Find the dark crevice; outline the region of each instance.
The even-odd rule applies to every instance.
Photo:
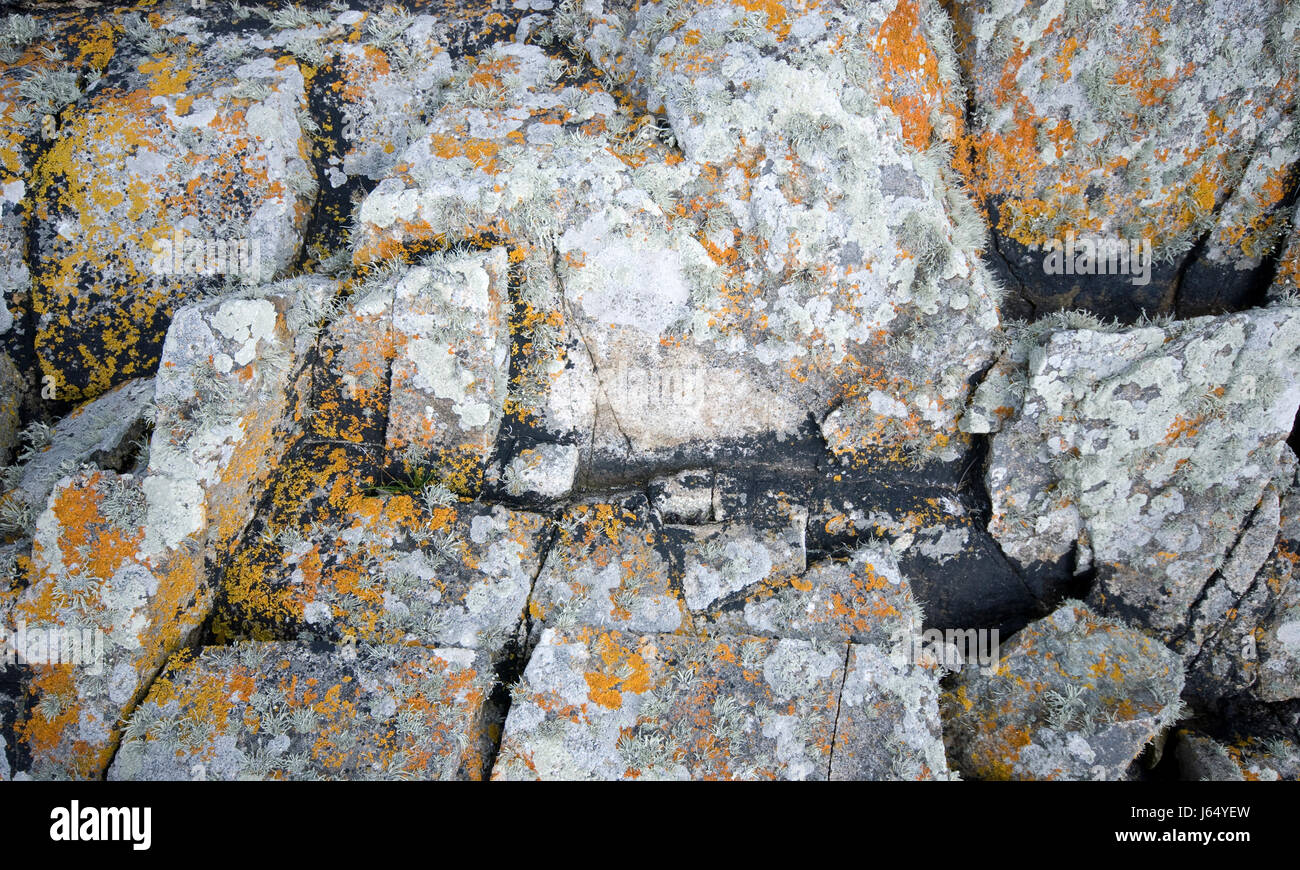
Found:
[[[838,734],[838,727],[843,701],[843,694],[848,678],[852,649],[852,644],[848,642],[845,646],[845,653],[843,665],[843,673],[838,691],[836,695],[836,710],[833,722],[829,744],[827,767],[827,778],[829,781],[833,769],[834,755]]]
[[[1232,542],[1225,552],[1219,566],[1203,584],[1195,599],[1187,608],[1189,620],[1195,617],[1201,605],[1209,593],[1223,579],[1222,570],[1232,559],[1234,554],[1251,528],[1261,508],[1258,503],[1239,526]],[[1191,624],[1184,624],[1181,629],[1171,636],[1167,644],[1171,649],[1180,650],[1183,640],[1191,630]],[[1208,637],[1198,649],[1198,653],[1209,641]]]

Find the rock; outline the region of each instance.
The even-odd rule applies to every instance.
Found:
[[[810,566],[806,572],[775,576],[773,583],[747,588],[744,597],[712,610],[706,620],[717,630],[759,635],[868,644],[886,652],[920,634],[922,627],[921,613],[908,581],[900,571],[891,547],[874,541],[856,548],[847,559],[825,559]]]
[[[298,115],[306,110],[304,77],[296,63],[250,46],[238,33],[202,33],[198,19],[172,10],[155,25],[139,23],[149,38],[162,37],[158,49],[116,53],[100,82],[69,119],[32,171],[31,194],[36,222],[31,260],[36,352],[60,399],[90,398],[125,380],[151,374],[171,317],[185,303],[274,277],[292,265],[317,190],[308,160],[309,146]]]
[[[1181,659],[1157,641],[1123,624],[1099,617],[1080,602],[1067,602],[1049,617],[1026,626],[1005,645],[996,672],[987,676],[967,665],[942,697],[948,757],[964,776],[981,779],[1123,779],[1145,744],[1179,717],[1183,675]]]
[[[1294,9],[1278,0],[1210,4],[1181,0],[1157,8],[1123,0],[1068,0],[1050,5],[982,2],[954,7],[973,104],[969,179],[976,194],[988,205],[1003,275],[1020,288],[1022,317],[1075,308],[1132,322],[1143,312],[1201,315],[1244,307],[1255,293],[1263,263],[1273,249],[1298,149],[1293,118],[1297,64]],[[1141,244],[1146,267],[1120,272],[1114,259],[1091,274],[1049,274],[1048,245],[1066,245],[1073,235]]]
[[[1175,755],[1182,779],[1194,781],[1244,781],[1241,770],[1228,754],[1222,745],[1207,736],[1181,729],[1175,734],[1177,741]]]
[[[38,511],[43,509],[53,486],[67,471],[86,463],[106,468],[122,467],[126,459],[139,449],[136,442],[144,433],[147,411],[154,397],[153,378],[129,381],[94,400],[85,403],[55,425],[48,448],[23,461],[19,489],[26,503]]]
[[[546,629],[530,661],[521,685],[512,690],[513,701],[493,776],[497,779],[824,779],[828,774],[838,691],[844,676],[844,649],[805,641],[730,637],[704,639],[584,629],[573,634]]]
[[[461,501],[444,489],[441,501],[430,491],[409,494],[378,492],[337,468],[351,457],[338,448],[302,452],[291,457],[269,494],[271,512],[260,517],[227,567],[215,628],[219,638],[275,637],[317,641],[404,644],[484,650],[494,662],[500,659],[523,619],[527,599],[539,567],[539,553],[549,529],[539,515]]]
[[[1296,575],[1297,555],[1300,551],[1300,489],[1294,476],[1277,481],[1283,496],[1279,507],[1280,527],[1273,550],[1255,579],[1254,597],[1264,599],[1270,609],[1244,637],[1239,630],[1230,639],[1237,641],[1236,649],[1244,661],[1243,668],[1249,675],[1258,675],[1252,692],[1264,702],[1278,702],[1300,697],[1300,579]]]
[[[38,153],[57,135],[84,89],[91,89],[115,53],[113,25],[76,9],[45,9],[39,16],[13,14],[4,17],[4,40],[0,50],[0,170],[0,462],[7,462],[10,451],[15,448],[19,414],[32,414],[38,399],[60,398],[49,393],[50,382],[42,383],[33,353],[32,308],[29,238],[36,225],[32,169]]]
[[[110,780],[363,779],[480,779],[485,776],[487,712],[484,704],[495,679],[483,655],[466,650],[394,646],[324,647],[293,644],[242,643],[235,646],[203,649],[195,658],[175,657],[133,714],[109,774]]]
[[[574,487],[580,459],[578,445],[540,442],[516,452],[496,475],[494,481],[507,496],[515,498],[531,498],[548,501],[566,497]]]
[[[436,461],[448,487],[468,495],[476,494],[502,418],[509,374],[509,340],[506,306],[507,253],[500,246],[485,254],[432,260],[408,270],[395,282],[392,321],[396,357],[392,365],[387,443],[390,455],[399,455],[415,464]]]
[[[1264,741],[1254,738],[1239,739],[1228,746],[1202,733],[1184,729],[1177,733],[1178,742],[1176,756],[1182,778],[1197,781],[1300,781],[1300,752],[1294,742],[1279,738]]]
[[[704,523],[713,519],[714,475],[710,469],[687,470],[671,476],[658,477],[650,481],[647,490],[651,505],[664,522],[689,523]]]
[[[839,701],[835,747],[829,774],[831,780],[905,780],[958,779],[947,767],[938,702],[939,689],[937,667],[912,661],[881,645],[863,645],[851,643],[845,680]]]
[[[328,321],[320,331],[319,358],[313,366],[312,401],[306,412],[309,437],[323,441],[373,445],[378,451],[383,449],[388,416],[391,364],[395,357],[392,324],[392,288],[382,280],[363,284],[347,302],[338,303],[339,312],[330,304],[315,312],[313,322]]]
[[[295,409],[295,339],[285,324],[295,296],[275,293],[262,298],[217,300],[181,310],[171,324],[155,386],[155,421],[146,473],[140,476],[90,470],[59,481],[36,524],[30,584],[12,611],[32,631],[64,641],[63,632],[74,631],[83,651],[91,644],[93,660],[76,667],[47,655],[32,666],[27,716],[15,730],[31,760],[30,774],[37,778],[99,778],[117,746],[120,718],[133,708],[169,656],[194,641],[210,613],[215,589],[205,564],[237,539],[265,481],[284,450]]]
[[[678,539],[684,551],[682,586],[685,605],[693,611],[702,611],[739,592],[760,583],[803,573],[806,566],[804,538],[807,521],[807,510],[798,507],[785,511],[786,517],[778,518],[767,529],[759,529],[746,523],[726,522],[687,526],[665,526],[663,534],[671,540]]]
[[[1239,596],[1269,553],[1276,530],[1277,493],[1270,486],[1300,401],[1294,351],[1300,343],[1300,321],[1292,308],[1277,308],[1113,332],[1088,329],[1051,331],[1028,347],[1024,397],[992,436],[986,480],[993,506],[989,528],[1007,555],[1022,565],[1060,560],[1073,551],[1076,573],[1094,566],[1097,579],[1088,600],[1098,608],[1150,629],[1191,656],[1205,636],[1187,635],[1187,618],[1218,571],[1233,574],[1223,581]],[[974,399],[985,407],[1002,400],[988,397],[981,386]],[[1202,618],[1206,628],[1220,623],[1221,614]],[[1259,519],[1254,531],[1243,533],[1252,517]]]
[[[1269,289],[1268,295],[1271,300],[1282,300],[1285,296],[1300,294],[1300,205],[1295,212],[1285,246],[1281,249],[1276,265],[1273,285]]]
[[[997,321],[993,291],[976,256],[966,202],[943,168],[911,149],[928,146],[928,129],[900,131],[896,109],[876,105],[872,90],[890,91],[894,80],[865,54],[850,76],[831,48],[846,40],[873,42],[890,26],[889,11],[872,8],[863,22],[829,8],[805,11],[800,31],[784,42],[744,10],[688,4],[675,14],[699,42],[670,40],[657,9],[630,15],[575,8],[549,22],[549,37],[611,62],[612,75],[665,113],[630,116],[605,85],[578,90],[583,78],[534,45],[503,45],[454,71],[426,132],[363,201],[353,259],[362,265],[435,240],[482,247],[507,238],[523,257],[524,342],[541,337],[509,401],[559,443],[579,432],[585,464],[595,477],[626,481],[640,469],[725,455],[748,437],[793,435],[810,414],[825,425],[832,450],[855,462],[905,443],[914,455],[956,457],[963,437],[954,426],[971,376],[988,362]],[[928,67],[939,104],[947,85]],[[814,175],[824,191],[804,198]]]
[[[341,133],[347,148],[337,166],[343,175],[382,180],[410,143],[418,127],[417,120],[439,104],[442,88],[452,76],[452,58],[445,45],[447,26],[436,17],[422,14],[409,15],[399,8],[390,6],[367,14],[361,25],[363,40],[354,43],[339,39],[321,47],[323,52],[337,52],[333,66],[344,85],[339,91],[340,113],[343,121]]]
[[[529,605],[535,637],[543,626],[565,631],[581,626],[617,629],[631,634],[672,633],[684,625],[687,608],[671,578],[670,568],[662,548],[661,535],[644,496],[637,493],[616,501],[589,501],[572,506],[558,522],[558,533],[537,579]]]

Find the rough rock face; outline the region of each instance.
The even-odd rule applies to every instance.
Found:
[[[152,378],[128,382],[93,401],[85,403],[60,421],[48,438],[44,449],[26,458],[21,465],[23,471],[18,488],[25,503],[36,511],[43,510],[53,486],[67,470],[88,462],[99,467],[119,467],[136,446],[135,442],[143,434],[147,410],[154,396],[154,384]]]
[[[600,553],[601,541],[591,561],[614,572],[608,584],[571,578],[563,586],[573,594],[552,607],[520,683],[512,688],[512,704],[494,774],[497,779],[689,778],[894,779],[948,778],[937,708],[937,663],[912,657],[920,629],[919,616],[889,548],[867,548],[845,561],[823,562],[810,571],[748,577],[749,597],[732,613],[695,614],[667,588],[637,586],[646,569],[627,548]],[[603,504],[590,509],[599,518],[602,507],[637,546],[644,546],[645,533],[631,512],[622,515]],[[689,618],[707,634],[667,634]],[[759,548],[753,531],[732,537],[733,553],[738,540]],[[634,581],[617,573],[620,563],[632,569]],[[756,556],[739,551],[746,564],[753,566]],[[728,549],[714,538],[710,543],[725,555]]]
[[[32,758],[30,774],[37,777],[101,776],[116,745],[118,720],[137,701],[169,655],[193,641],[210,611],[217,583],[206,571],[206,558],[230,544],[245,523],[255,495],[285,444],[281,427],[291,411],[294,341],[284,323],[294,297],[283,295],[212,302],[182,311],[171,326],[154,390],[154,424],[147,469],[138,475],[83,469],[58,481],[35,525],[27,584],[11,613],[35,635],[29,706],[14,732]],[[70,667],[67,652],[52,653],[52,645],[65,649],[69,632],[79,645]]]
[[[305,81],[294,60],[275,57],[232,35],[214,39],[180,21],[164,36],[166,54],[115,56],[95,88],[34,167],[32,181],[37,225],[33,258],[33,310],[37,318],[36,349],[42,368],[64,398],[91,396],[120,381],[147,373],[154,366],[170,314],[182,303],[232,277],[254,285],[286,269],[294,261],[317,186],[307,163],[308,145],[297,115],[305,109]]]
[[[1238,740],[1226,745],[1206,735],[1188,730],[1180,730],[1175,735],[1177,742],[1176,750],[1177,762],[1185,779],[1201,781],[1300,781],[1300,751],[1293,742],[1278,738],[1267,740],[1248,738]]]
[[[357,646],[320,649],[304,645],[246,643],[228,647],[206,648],[196,657],[174,659],[133,714],[108,778],[158,780],[481,779],[484,775],[486,725],[485,704],[493,679],[485,658],[468,650]]]
[[[1294,117],[1300,60],[1295,32],[1300,20],[1294,4],[1275,0],[1208,2],[1182,0],[1158,5],[1116,0],[1059,0],[1043,3],[984,1],[946,4],[955,15],[974,105],[969,179],[989,209],[1004,274],[1023,291],[1023,315],[1077,307],[1124,319],[1176,310],[1181,317],[1234,309],[1250,298],[1289,220],[1288,195],[1293,186],[1300,136]],[[1046,274],[1044,258],[1050,241],[1064,242],[1069,235],[1150,242],[1154,256],[1144,284],[1133,284],[1129,273]]]
[[[362,265],[430,240],[482,244],[507,238],[523,258],[525,319],[533,329],[529,365],[513,398],[557,439],[577,431],[597,465],[618,465],[622,472],[684,450],[703,456],[747,435],[791,434],[809,414],[821,420],[834,453],[844,455],[904,444],[923,454],[956,457],[956,420],[968,379],[988,360],[996,319],[994,292],[976,256],[962,196],[933,159],[916,151],[929,143],[875,100],[891,86],[888,70],[835,53],[840,44],[873,46],[897,21],[878,6],[863,7],[858,18],[824,5],[774,17],[729,6],[685,3],[672,13],[650,6],[637,13],[568,8],[547,25],[547,39],[565,39],[596,62],[615,64],[600,86],[580,88],[572,70],[537,45],[500,44],[455,75],[421,137],[406,149],[396,172],[380,180],[359,208],[353,260]],[[906,3],[910,21],[924,47],[927,32]],[[930,88],[950,87],[930,68]],[[666,121],[637,107],[660,105]]]
[[[1122,779],[1146,743],[1180,715],[1179,695],[1183,686],[1183,670],[1177,655],[1139,631],[1097,616],[1080,602],[1068,602],[1050,616],[1026,627],[1011,641],[994,673],[986,676],[968,666],[943,696],[949,753],[955,767],[965,775],[983,779]]]
[[[244,5],[160,0],[136,10],[72,2],[0,19],[0,453],[0,613],[0,778],[884,779],[1293,777],[1298,731],[1300,483],[1293,431],[1300,398],[1296,183],[1296,4],[1273,0],[1152,5],[1120,0],[828,0],[565,0]],[[1040,244],[1069,233],[1153,242],[1150,283],[1111,274],[1044,275]]]
[[[1074,550],[1076,571],[1095,570],[1096,579],[1088,600],[1100,609],[1147,628],[1190,660],[1231,619],[1249,633],[1281,588],[1259,588],[1259,600],[1249,603],[1250,591],[1279,534],[1279,488],[1290,488],[1295,459],[1285,443],[1300,403],[1296,350],[1300,343],[1300,317],[1294,307],[1277,308],[1119,331],[1059,330],[1026,339],[976,392],[968,427],[994,431],[986,477],[992,504],[991,530],[1007,554],[1022,564],[1056,560]]]

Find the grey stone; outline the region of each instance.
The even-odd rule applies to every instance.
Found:
[[[36,510],[43,510],[54,483],[68,471],[86,463],[108,468],[118,466],[139,447],[132,442],[143,434],[148,407],[153,400],[154,384],[152,377],[126,382],[103,395],[82,405],[56,424],[49,447],[24,461],[19,487],[26,502]]]
[[[949,760],[964,776],[981,779],[1122,779],[1147,742],[1181,715],[1180,697],[1184,680],[1181,659],[1157,641],[1136,630],[1097,616],[1080,602],[1066,602],[1050,616],[1026,626],[1007,643],[995,672],[987,675],[967,664],[943,695],[943,711]]]
[[[485,777],[486,735],[490,716],[485,703],[495,679],[484,655],[467,650],[410,646],[321,648],[295,644],[242,643],[235,646],[203,649],[193,661],[174,660],[132,715],[109,773],[109,780],[364,779],[477,779]]]

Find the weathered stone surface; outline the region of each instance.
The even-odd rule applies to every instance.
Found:
[[[174,658],[133,714],[108,777],[113,780],[358,779],[480,779],[485,776],[487,713],[484,705],[495,679],[483,654],[465,650],[394,646],[325,647],[294,644],[247,643],[203,650],[194,658]]]
[[[1069,601],[1050,616],[1027,626],[1007,643],[995,673],[986,676],[968,665],[942,697],[948,753],[954,767],[967,777],[983,779],[1122,779],[1146,743],[1181,714],[1179,695],[1183,687],[1182,663],[1177,655],[1141,632],[1095,615],[1081,603]]]
[[[0,351],[0,465],[7,465],[14,455],[19,444],[20,414],[22,397],[26,387],[25,380],[7,352]]]
[[[989,527],[1008,556],[1023,564],[1060,559],[1076,548],[1076,571],[1095,566],[1097,578],[1089,599],[1099,607],[1150,628],[1171,644],[1185,633],[1188,613],[1201,598],[1216,571],[1227,571],[1247,585],[1271,548],[1276,528],[1276,491],[1269,489],[1300,401],[1295,352],[1300,345],[1300,320],[1295,309],[1285,307],[1121,331],[1071,330],[1051,332],[1028,349],[1024,397],[993,436],[986,479],[994,510]],[[986,408],[1002,400],[985,398],[980,390],[975,397]],[[1253,532],[1242,532],[1256,514],[1260,519]]]
[[[248,536],[227,567],[216,628],[220,637],[294,638],[338,642],[350,639],[368,643],[414,643],[484,650],[496,660],[521,624],[529,592],[538,570],[540,545],[549,531],[542,516],[462,501],[447,493],[441,502],[427,496],[376,492],[338,467],[355,458],[340,450],[298,454],[285,463],[285,474],[271,490],[272,511],[261,519],[261,532]],[[336,476],[323,475],[330,488],[312,492],[313,482],[333,463]]]
[[[938,676],[935,666],[911,661],[897,649],[891,650],[882,645],[864,645],[850,644],[846,676],[839,700],[835,745],[829,776],[831,780],[882,780],[957,779],[948,769],[940,722]],[[905,644],[909,635],[898,639]]]
[[[31,776],[93,778],[102,775],[117,743],[119,718],[133,707],[171,653],[192,642],[211,609],[215,580],[205,573],[205,558],[231,544],[244,526],[258,491],[285,447],[287,421],[293,416],[295,340],[285,324],[294,296],[273,296],[208,302],[179,312],[169,331],[155,385],[155,421],[147,470],[141,477],[94,470],[60,480],[36,524],[30,583],[12,612],[31,629],[76,629],[98,637],[102,654],[97,665],[33,664],[29,711],[15,732],[31,757]]]
[[[1025,314],[1078,307],[1131,321],[1142,312],[1216,313],[1240,306],[1253,294],[1259,265],[1274,247],[1293,168],[1300,152],[1294,120],[1297,66],[1294,7],[1279,0],[1207,3],[1181,0],[1157,6],[1120,0],[1035,3],[987,1],[952,5],[972,89],[973,115],[969,177],[977,195],[989,205],[1006,278],[1023,289]],[[1044,245],[1073,233],[1109,238],[1153,243],[1156,262],[1142,285],[1125,276],[1046,275]]]
[[[536,636],[544,626],[566,631],[581,626],[615,629],[633,634],[670,633],[682,627],[687,620],[686,607],[678,587],[672,583],[669,564],[662,549],[661,534],[644,496],[632,495],[615,502],[593,501],[574,506],[558,521],[558,533],[539,575],[529,604]]]
[[[304,77],[293,60],[255,49],[237,33],[205,34],[199,20],[172,9],[157,24],[158,50],[117,52],[103,76],[32,170],[31,194],[36,219],[32,282],[36,348],[43,372],[52,377],[60,398],[91,397],[124,380],[147,375],[156,363],[171,315],[183,304],[229,285],[264,280],[286,270],[296,256],[317,185],[307,160],[309,145],[298,117],[306,108]]]
[[[1250,597],[1261,609],[1268,607],[1266,615],[1256,621],[1248,621],[1248,634],[1241,631],[1227,632],[1230,642],[1220,645],[1225,654],[1237,653],[1241,660],[1240,670],[1247,676],[1241,682],[1252,686],[1252,693],[1265,702],[1275,702],[1300,697],[1300,578],[1296,574],[1296,566],[1300,558],[1300,496],[1293,463],[1289,479],[1279,475],[1278,486],[1282,496],[1279,507],[1279,529],[1273,550],[1257,575]],[[1236,628],[1236,619],[1230,624]]]
[[[356,290],[346,302],[317,311],[318,319],[328,320],[321,331],[318,349],[319,359],[314,363],[311,406],[306,412],[309,437],[323,441],[375,445],[382,450],[388,417],[389,373],[395,355],[392,326],[392,289],[383,282],[368,283]]]
[[[786,512],[787,523],[776,517],[770,528],[757,528],[746,523],[726,522],[686,526],[666,526],[664,532],[670,541],[679,541],[685,554],[681,582],[685,605],[693,611],[704,610],[741,591],[756,584],[802,573],[807,565],[804,539],[808,512],[800,507]]]
[[[135,16],[98,4],[0,23],[0,459],[27,443],[23,462],[0,476],[0,624],[101,630],[104,668],[30,661],[0,670],[0,779],[102,776],[115,751],[114,778],[772,778],[829,779],[1122,778],[1172,771],[1177,717],[1223,746],[1219,775],[1283,776],[1296,730],[1296,461],[1287,445],[1300,395],[1294,278],[1296,11],[1280,0],[1208,4],[1202,27],[1189,0],[1161,13],[1127,0],[953,4],[930,0],[557,2],[247,6],[166,0]],[[1042,256],[1027,247],[1070,231],[1155,241],[1149,284],[1110,274],[1035,283]],[[162,257],[177,228],[193,238],[261,243],[262,274]],[[1119,315],[1215,312],[1268,302],[1233,316],[1117,327],[1061,306]],[[1020,634],[991,676],[981,629]],[[939,703],[952,649],[977,655]],[[127,401],[136,377],[156,399],[147,416]],[[154,425],[148,452],[128,445],[141,418]]]
[[[871,644],[886,652],[921,633],[921,613],[908,582],[899,569],[892,549],[887,544],[871,543],[858,548],[846,559],[826,559],[811,566],[807,571],[774,576],[773,582],[747,589],[745,596],[709,613],[707,620],[717,630],[759,635]]]
[[[55,425],[47,448],[31,456],[23,462],[18,488],[27,504],[37,511],[43,510],[52,487],[67,471],[85,463],[105,467],[117,467],[139,447],[133,442],[143,434],[147,410],[154,397],[153,378],[127,382],[98,398],[82,405]]]
[[[648,483],[647,492],[653,509],[657,511],[664,522],[691,523],[703,523],[714,519],[714,473],[707,469],[683,471],[675,475],[655,478]]]
[[[932,162],[909,149],[928,145],[929,125],[922,131],[871,99],[891,89],[893,71],[873,65],[866,54],[850,76],[831,48],[847,40],[872,45],[890,28],[889,10],[866,7],[862,21],[829,8],[801,9],[798,31],[731,7],[687,4],[674,14],[700,41],[663,40],[662,11],[648,7],[636,14],[572,7],[549,22],[551,36],[611,62],[614,76],[634,93],[664,104],[667,123],[629,113],[607,86],[580,90],[564,67],[533,45],[501,45],[449,85],[424,137],[407,148],[397,169],[374,188],[360,208],[355,260],[361,264],[434,237],[480,244],[485,237],[510,237],[524,252],[529,325],[544,338],[534,355],[547,377],[523,378],[512,400],[551,432],[583,432],[596,467],[659,462],[680,451],[707,458],[733,440],[765,433],[792,434],[808,415],[831,419],[826,428],[833,450],[849,456],[902,442],[918,454],[954,454],[956,419],[969,377],[987,361],[997,320],[990,286],[975,253],[959,192]],[[946,87],[933,68],[926,68],[938,104]],[[744,97],[732,98],[724,82],[743,82]],[[804,199],[814,174],[824,192]],[[901,262],[899,269],[874,269],[879,262]]]
[[[920,616],[888,545],[862,549],[846,561],[825,561],[803,571],[803,513],[786,514],[786,522],[764,531],[738,522],[663,528],[664,546],[671,558],[666,569],[643,547],[657,538],[654,527],[637,521],[634,498],[623,505],[591,504],[580,515],[595,517],[567,532],[565,518],[536,588],[533,613],[541,630],[520,686],[516,687],[495,776],[502,778],[615,778],[619,777],[885,779],[948,778],[937,705],[938,663],[912,660],[919,646]],[[717,586],[681,582],[708,570],[727,578],[726,564],[740,564],[732,594],[693,600],[693,592]],[[588,541],[584,569],[547,577],[553,563],[574,566],[577,541]],[[626,632],[622,627],[667,624],[678,634]],[[683,580],[646,587],[644,578],[664,575]],[[792,681],[800,670],[812,669],[797,691]],[[795,712],[808,721],[786,734]],[[765,739],[776,737],[775,754]],[[618,540],[605,540],[613,527]]]
[[[698,638],[628,634],[588,629],[570,633],[546,629],[519,686],[512,691],[514,698],[494,773],[496,779],[626,779],[630,778],[705,779],[824,779],[828,774],[838,691],[844,676],[844,648],[805,641],[736,637]]]
[[[1182,777],[1189,780],[1208,781],[1300,781],[1300,751],[1294,742],[1278,738],[1267,740],[1248,738],[1238,740],[1226,745],[1206,735],[1189,730],[1180,730],[1177,734],[1176,757]]]
[[[507,253],[500,246],[484,254],[435,258],[404,272],[395,282],[392,321],[395,358],[392,367],[387,442],[389,452],[419,463],[436,460],[449,487],[468,494],[478,493],[485,464],[494,444],[503,413],[509,374],[509,339],[506,312]]]
[[[500,470],[494,468],[489,471],[490,482],[497,484],[506,496],[515,498],[526,497],[549,501],[567,496],[574,487],[580,459],[578,445],[546,442],[539,442],[530,447],[525,447],[513,454]]]
[[[1244,777],[1236,762],[1230,757],[1222,745],[1207,736],[1186,730],[1179,730],[1175,736],[1176,742],[1175,754],[1182,778],[1193,781],[1243,781]]]
[[[1300,294],[1300,205],[1298,205],[1294,213],[1289,233],[1277,261],[1273,284],[1269,290],[1269,298],[1279,300],[1287,296]]]

